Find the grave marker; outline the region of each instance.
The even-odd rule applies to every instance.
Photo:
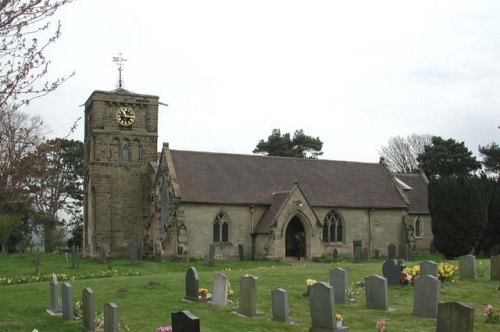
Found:
[[[96,328],[95,319],[95,299],[93,290],[90,288],[84,288],[82,291],[82,321],[83,325],[82,328],[84,332],[94,332]]]
[[[245,316],[250,317],[257,315],[261,315],[264,313],[256,311],[257,286],[258,278],[250,275],[240,277],[239,307],[237,313]]]
[[[50,308],[46,310],[49,314],[53,316],[56,315],[62,315],[62,309],[59,300],[59,286],[60,288],[57,278],[58,277],[54,274],[51,275],[50,286]]]
[[[414,297],[414,301],[413,314],[417,316],[434,318],[437,317],[438,304],[440,299],[440,294],[441,282],[437,277],[429,275],[421,275],[415,280]]]
[[[100,249],[100,261],[104,264],[106,264],[107,260],[107,252],[105,247],[103,246],[101,246]]]
[[[439,277],[439,271],[438,273],[439,267],[438,269],[438,264],[432,261],[425,261],[421,263],[420,264],[420,275],[422,276],[426,275],[430,275],[434,277]]]
[[[210,244],[209,249],[209,254],[207,260],[207,265],[209,266],[213,266],[215,258],[215,244]]]
[[[289,322],[289,312],[288,295],[287,291],[281,288],[277,288],[271,292],[272,294],[272,308],[273,320],[284,322]]]
[[[334,291],[335,302],[337,303],[346,304],[350,303],[350,299],[349,299],[347,294],[348,288],[348,273],[345,269],[341,268],[335,268],[330,270],[329,277],[329,284],[333,287]]]
[[[323,282],[318,282],[311,286],[310,293],[311,326],[309,330],[311,332],[348,331],[348,327],[337,327],[336,316],[336,311],[333,287]]]
[[[193,301],[197,302],[199,299],[199,276],[198,272],[195,267],[191,267],[187,270],[185,280],[186,294],[184,299],[189,301]]]
[[[396,245],[391,243],[388,247],[388,260],[391,260],[396,259]]]
[[[387,259],[383,264],[382,268],[383,276],[388,279],[387,280],[389,285],[400,285],[401,281],[401,273],[403,270],[405,266],[402,260],[390,259],[391,260]]]
[[[377,309],[388,310],[388,283],[386,278],[376,275],[373,276],[365,277],[365,282],[366,304],[367,308],[372,309]]]
[[[409,261],[409,249],[407,244],[400,244],[398,247],[398,257],[400,260]]]
[[[62,315],[64,320],[74,320],[74,314],[73,297],[72,286],[68,283],[64,283],[61,285],[62,295]]]
[[[243,244],[238,244],[239,258],[240,261],[244,261],[245,260],[244,253],[244,249]]]
[[[468,306],[458,302],[449,302],[445,303],[439,303],[438,306],[436,328],[436,332],[472,332],[474,323],[474,308]]]
[[[133,242],[129,242],[128,249],[129,254],[130,264],[135,264],[139,259],[139,250],[138,246],[134,243]]]
[[[199,318],[195,316],[189,311],[188,310],[176,312],[171,313],[172,329],[175,332],[200,332],[200,323]]]
[[[471,255],[465,255],[459,257],[459,271],[460,279],[463,280],[474,280],[477,278],[476,269],[476,263],[475,256]]]
[[[361,262],[363,258],[363,254],[362,241],[353,241],[354,259],[354,263],[359,263]]]
[[[223,274],[215,274],[213,281],[213,286],[212,305],[216,306],[223,307],[227,306],[228,302],[229,281],[227,276]]]
[[[490,279],[493,280],[500,280],[500,255],[496,255],[498,256],[491,256],[490,259]]]
[[[118,306],[114,303],[108,303],[104,305],[104,332],[118,332],[120,331],[119,324],[119,313]]]

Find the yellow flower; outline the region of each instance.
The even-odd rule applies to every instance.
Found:
[[[343,320],[343,316],[339,313],[336,313],[336,320]]]
[[[316,282],[317,284],[317,281],[313,279],[308,279],[306,280],[306,284],[307,286],[311,286],[314,285]]]

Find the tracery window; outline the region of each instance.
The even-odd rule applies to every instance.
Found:
[[[336,211],[332,210],[326,216],[323,222],[323,242],[332,243],[343,242],[344,240],[343,231],[344,233],[344,224],[342,218]]]
[[[423,222],[420,217],[418,217],[415,219],[414,226],[414,234],[415,238],[419,238],[423,237]]]
[[[213,225],[213,242],[216,243],[225,243],[229,242],[229,218],[227,214],[225,212],[221,211],[215,218]]]

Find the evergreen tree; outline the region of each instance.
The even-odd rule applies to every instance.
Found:
[[[476,252],[479,253],[480,249],[486,253],[491,253],[492,249],[496,246],[500,246],[500,182],[490,179],[483,179],[485,191],[487,193],[488,201],[488,220],[487,225],[484,230],[482,234],[478,248]]]
[[[265,142],[262,138],[252,152],[258,154],[258,153],[270,156],[290,157],[301,158],[307,158],[316,159],[323,154],[322,150],[323,143],[317,136],[316,138],[304,134],[303,130],[296,130],[292,139],[289,133],[281,134],[280,129],[273,129],[272,133]]]
[[[442,177],[438,179],[432,179],[428,187],[429,193],[429,208],[432,219],[432,230],[434,237],[434,242],[436,249],[447,257],[447,259],[470,253],[478,245],[482,234],[487,224],[488,216],[487,200],[483,185],[478,177],[454,177]]]

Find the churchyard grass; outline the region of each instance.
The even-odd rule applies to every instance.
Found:
[[[106,278],[77,279],[69,281],[73,287],[73,301],[80,300],[82,288],[89,287],[94,290],[97,311],[103,312],[104,303],[113,302],[118,305],[121,322],[131,331],[156,331],[156,327],[170,325],[170,312],[188,310],[200,319],[202,331],[224,332],[235,331],[308,331],[311,322],[309,300],[303,296],[307,289],[306,279],[328,282],[329,269],[341,267],[347,270],[350,284],[363,281],[365,276],[381,274],[382,260],[372,260],[368,263],[355,264],[341,259],[333,263],[283,263],[268,261],[216,261],[213,267],[206,266],[202,261],[180,262],[162,262],[140,261],[131,266],[128,260],[110,259],[106,265],[95,260],[81,259],[78,271],[71,268],[71,259],[67,264],[64,254],[41,254],[40,274],[58,273],[73,276],[97,274],[110,268],[117,271],[117,276]],[[49,281],[0,285],[0,331],[56,331],[81,331],[81,321],[65,321],[60,317],[51,317],[45,311],[49,306]],[[413,286],[390,286],[389,291],[389,311],[366,309],[364,293],[356,295],[358,303],[353,305],[337,305],[337,310],[344,318],[344,324],[352,331],[376,331],[376,321],[382,319],[386,321],[387,331],[435,331],[435,319],[412,316],[414,291]],[[456,276],[454,282],[443,282],[441,292],[441,302],[455,301],[462,302],[475,308],[474,331],[498,331],[499,324],[486,324],[483,310],[489,303],[496,309],[500,308],[500,282],[489,280],[489,260],[478,260],[478,267],[486,271],[477,275],[479,279],[462,281]],[[185,272],[191,266],[195,266],[200,276],[200,286],[211,292],[214,274],[219,272],[228,275],[234,293],[230,298],[233,302],[226,308],[215,308],[207,303],[191,303],[183,301],[185,293]],[[244,318],[233,313],[238,307],[239,278],[247,273],[258,277],[257,311],[265,312],[263,316]],[[31,255],[11,255],[0,259],[0,277],[13,278],[18,275],[33,275],[35,271]],[[271,321],[272,310],[271,291],[276,288],[282,288],[288,291],[289,303],[294,325]],[[444,261],[440,256],[421,256],[405,264],[410,267],[424,260]],[[141,275],[125,276],[129,268]],[[451,261],[452,264],[458,265],[458,261]]]

